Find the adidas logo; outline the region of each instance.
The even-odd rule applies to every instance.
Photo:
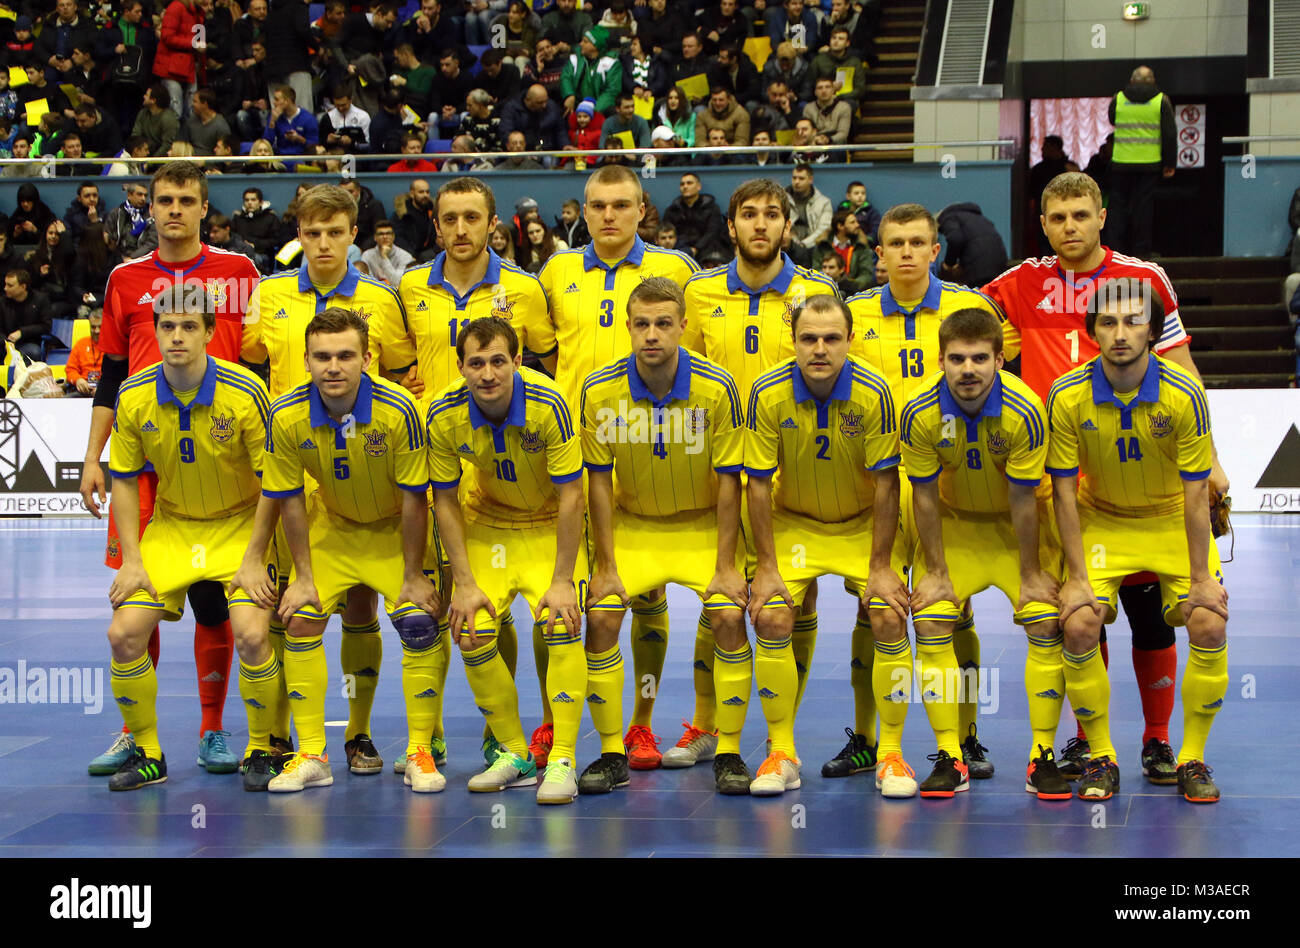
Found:
[[[654,630],[651,630],[639,638],[641,641],[654,642],[664,642],[665,640],[661,634]]]
[[[491,716],[492,714],[491,710],[486,709],[481,706],[476,705],[477,709],[485,716]]]
[[[868,329],[864,337],[865,340],[873,340],[878,338],[878,335],[874,328],[870,328],[872,329]]]
[[[885,700],[895,703],[902,703],[907,701],[907,695],[901,688],[887,695]]]
[[[1081,430],[1090,431],[1096,431],[1097,429],[1095,423],[1090,419],[1085,419],[1080,426]]]
[[[791,418],[786,418],[780,423],[780,428],[787,429],[796,429],[798,426],[796,422]]]
[[[1037,693],[1036,697],[1052,699],[1060,699],[1062,696],[1054,689],[1049,689],[1045,691]]]
[[[314,443],[310,437],[308,437],[298,446],[302,449],[311,450],[315,450],[317,446]]]
[[[929,702],[938,701],[941,697],[939,693],[932,689],[927,689],[923,692],[922,697],[923,701]]]
[[[574,699],[565,692],[561,692],[556,695],[552,696],[551,701],[559,703],[573,703]]]
[[[1051,296],[1047,296],[1042,299],[1035,307],[1036,310],[1043,310],[1049,312],[1053,309]]]
[[[434,698],[438,696],[438,692],[434,689],[430,687],[421,692],[413,696],[416,698]]]
[[[134,706],[138,704],[138,702],[126,696],[121,696],[114,699],[119,705],[128,706]]]
[[[146,420],[141,429],[144,432],[158,432],[157,428],[151,420]]]
[[[293,690],[288,693],[287,698],[294,700],[305,700],[305,696],[297,690]]]
[[[205,682],[220,682],[225,680],[225,677],[219,672],[214,670],[199,680]]]
[[[256,709],[265,709],[266,706],[261,703],[254,698],[245,699],[245,704]]]
[[[738,696],[733,696],[721,702],[725,705],[732,706],[738,706],[746,703],[743,699]]]
[[[378,678],[378,671],[371,667],[367,667],[353,673],[357,676],[361,677]]]
[[[702,660],[695,660],[693,667],[696,670],[707,672],[711,671],[708,665]]]
[[[571,282],[564,292],[566,294],[575,293],[579,292],[579,288],[576,282]]]
[[[725,315],[723,308],[719,306],[710,314],[710,318],[717,318],[724,317]]]
[[[759,690],[758,694],[760,698],[767,699],[772,699],[778,697],[778,694],[767,688],[764,688]]]
[[[587,701],[591,704],[603,704],[608,703],[602,698],[598,694],[592,693],[587,697]]]
[[[1093,715],[1094,711],[1085,707],[1074,707],[1074,713],[1078,716],[1082,716],[1089,717]]]
[[[861,669],[865,667],[863,663],[855,656],[850,663],[850,667],[853,668]]]
[[[937,443],[936,447],[945,448],[951,448],[953,444],[952,440],[945,438]]]
[[[1160,677],[1160,679],[1150,684],[1148,687],[1154,689],[1165,689],[1173,686],[1174,682],[1168,675]]]
[[[153,304],[154,299],[148,291],[137,301],[137,305]]]
[[[421,300],[415,308],[417,312],[424,312],[428,310],[427,301]]]
[[[1223,699],[1221,698],[1210,704],[1204,704],[1202,707],[1207,710],[1212,709],[1217,709],[1221,707],[1223,703]]]
[[[287,311],[283,308],[281,308],[274,314],[273,319],[284,319],[288,317]]]
[[[458,453],[466,454],[471,455],[474,453],[472,448],[467,444],[463,443],[457,449]]]

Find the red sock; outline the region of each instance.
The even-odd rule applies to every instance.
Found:
[[[1099,647],[1104,666],[1108,669],[1109,663],[1108,642],[1103,638],[1099,643]],[[1081,742],[1087,739],[1081,722],[1076,718],[1077,737]],[[1166,716],[1166,726],[1167,724],[1168,716]]]
[[[1132,649],[1132,656],[1145,721],[1143,744],[1154,737],[1168,743],[1168,727],[1175,700],[1177,665],[1176,644],[1162,649],[1148,650]]]
[[[200,735],[207,730],[222,730],[223,713],[233,652],[233,634],[228,620],[216,626],[207,626],[196,623],[194,648],[202,716]]]
[[[159,661],[160,647],[160,627],[156,625],[150,637],[147,649],[152,663],[156,670]]]

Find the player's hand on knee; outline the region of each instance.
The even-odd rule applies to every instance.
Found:
[[[309,580],[295,579],[282,596],[279,612],[279,617],[283,622],[288,623],[295,613],[307,605],[311,605],[318,613],[322,611],[322,605],[313,582]]]
[[[945,572],[939,573],[931,571],[927,573],[918,580],[908,601],[914,614],[945,600],[954,604],[958,602],[949,574]]]
[[[741,609],[747,608],[749,601],[749,590],[742,574],[733,567],[717,570],[705,592],[705,602],[715,595],[722,595]]]
[[[277,597],[277,584],[271,579],[271,575],[267,567],[259,562],[242,563],[231,581],[227,586],[225,592],[228,600],[236,589],[242,589],[257,605],[267,609],[275,609]]]
[[[546,619],[546,632],[552,633],[557,622],[562,621],[569,631],[580,630],[580,617],[576,592],[572,582],[556,581],[538,601],[533,621],[540,622]],[[620,584],[619,590],[626,604],[626,595]]]
[[[80,488],[80,495],[86,507],[96,519],[103,519],[99,508],[107,499],[105,480],[101,466],[98,461],[87,461],[83,466]]]
[[[1097,598],[1089,581],[1085,579],[1070,578],[1062,587],[1059,594],[1060,604],[1060,621],[1062,628],[1073,613],[1081,609],[1090,609],[1098,620],[1104,619],[1105,611],[1103,606]]]
[[[409,602],[416,606],[429,615],[436,618],[441,610],[441,602],[436,588],[430,579],[421,573],[418,577],[413,576],[404,580],[399,593],[399,602]]]
[[[616,596],[624,610],[629,606],[630,600],[621,579],[616,569],[597,568],[592,574],[587,590],[586,599],[589,607],[598,604],[610,596]]]
[[[759,567],[751,587],[748,609],[751,622],[756,623],[764,605],[773,599],[780,598],[788,608],[793,609],[795,604],[787,586],[776,569]]]
[[[1017,610],[1024,610],[1030,603],[1037,602],[1047,604],[1060,604],[1060,585],[1056,578],[1039,569],[1021,579],[1019,600],[1017,604]]]
[[[448,618],[452,635],[457,643],[462,649],[466,648],[463,638],[467,637],[469,641],[468,649],[472,650],[480,647],[474,626],[476,614],[480,611],[485,611],[494,621],[497,617],[496,609],[488,598],[476,584],[458,584],[453,591]]]
[[[135,564],[125,563],[117,572],[109,591],[110,602],[114,608],[119,606],[138,590],[143,590],[150,596],[152,600],[157,601],[157,594],[142,563]]]
[[[1182,604],[1184,622],[1198,606],[1207,609],[1227,621],[1228,617],[1228,593],[1223,585],[1212,578],[1191,583],[1187,597]]]

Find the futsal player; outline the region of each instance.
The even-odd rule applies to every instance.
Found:
[[[1044,401],[1053,380],[1097,355],[1098,348],[1085,329],[1085,312],[1093,291],[1114,279],[1136,278],[1148,281],[1161,297],[1164,321],[1152,350],[1199,378],[1188,347],[1190,340],[1179,317],[1177,300],[1167,275],[1159,265],[1115,252],[1100,242],[1106,213],[1097,184],[1085,174],[1074,172],[1056,176],[1043,191],[1040,220],[1056,255],[1027,260],[982,288],[1005,313],[1006,358],[1020,357],[1021,376]],[[1145,720],[1141,757],[1142,769],[1151,783],[1168,785],[1176,782],[1174,753],[1169,743],[1168,724],[1173,709],[1177,662],[1174,631],[1161,616],[1161,593],[1152,573],[1129,577],[1118,593],[1133,633],[1132,658]],[[1089,750],[1080,722],[1078,732],[1063,751],[1061,769],[1072,781],[1080,775]],[[1218,497],[1228,492],[1228,478],[1214,455],[1209,483],[1211,496]],[[1100,647],[1103,663],[1109,662],[1104,630]]]
[[[1042,403],[1026,384],[1003,369],[1002,332],[998,316],[984,308],[960,308],[946,317],[938,329],[941,377],[931,376],[901,412],[900,431],[903,459],[912,490],[918,547],[913,558],[912,612],[925,701],[938,744],[933,771],[920,785],[921,797],[949,797],[968,788],[968,767],[962,762],[954,688],[963,680],[953,648],[953,631],[963,603],[982,590],[996,586],[1012,601],[1014,622],[1024,627],[1029,642],[1024,677],[1032,732],[1025,789],[1043,799],[1069,799],[1073,792],[1054,763],[1053,748],[1065,691],[1057,603],[1060,550],[1053,537],[1050,505],[1035,500],[1047,452],[1047,431]],[[882,718],[888,718],[881,750],[901,754],[901,705],[882,704]]]
[[[1190,651],[1182,686],[1184,736],[1174,775],[1180,793],[1191,803],[1215,803],[1221,795],[1203,758],[1209,731],[1225,696],[1228,679],[1226,631],[1227,599],[1209,518],[1209,480],[1212,464],[1210,421],[1204,390],[1196,376],[1150,351],[1166,324],[1162,297],[1143,279],[1108,280],[1089,301],[1085,326],[1100,355],[1055,381],[1047,401],[1051,440],[1046,468],[1053,480],[1055,509],[1068,571],[1061,593],[1066,688],[1076,715],[1083,723],[1092,754],[1079,781],[1078,796],[1086,800],[1108,800],[1121,786],[1109,729],[1110,686],[1098,647],[1102,625],[1115,618],[1115,597],[1125,576],[1151,569],[1159,579],[1165,621],[1187,627]]]
[[[162,360],[154,327],[154,300],[175,284],[198,285],[212,293],[218,320],[207,352],[229,363],[238,362],[245,306],[260,275],[247,257],[208,246],[200,240],[200,223],[207,210],[208,185],[202,169],[196,163],[181,161],[166,164],[152,176],[149,187],[152,217],[157,228],[158,248],[149,255],[118,265],[110,274],[104,297],[104,315],[99,344],[105,355],[102,378],[96,392],[80,491],[87,509],[99,519],[99,507],[106,499],[104,474],[99,461],[110,435],[120,384],[128,377]],[[218,582],[201,581],[191,585],[187,595],[195,616],[194,650],[201,710],[198,763],[212,773],[235,772],[241,759],[227,746],[223,718],[233,644],[226,599]],[[99,775],[113,774],[134,750],[133,736],[126,727],[110,748],[90,762],[89,773]],[[142,532],[154,509],[155,477],[148,467],[136,478],[140,494],[138,530]],[[115,569],[121,567],[120,520],[110,506],[106,564]],[[149,637],[148,652],[156,665],[160,640],[156,633]]]
[[[685,324],[685,298],[679,285],[668,277],[651,277],[631,291],[625,312],[632,353],[589,375],[581,399],[583,453],[589,476],[590,529],[595,552],[588,597],[587,662],[587,703],[601,742],[601,756],[584,770],[577,786],[582,793],[606,793],[628,783],[630,750],[622,738],[624,669],[618,638],[629,600],[672,582],[688,587],[699,596],[722,655],[746,655],[742,661],[719,661],[713,666],[725,693],[733,686],[729,678],[742,677],[746,699],[749,692],[748,649],[743,610],[748,601],[743,558],[737,559],[740,506],[740,474],[744,458],[744,421],[739,396],[731,376],[706,358],[679,347]],[[721,791],[739,774],[739,792],[748,792],[748,773],[735,769],[746,704],[718,707],[720,765],[714,775]]]
[[[309,380],[289,390],[272,405],[262,491],[280,501],[280,518],[293,563],[291,581],[280,599],[279,616],[287,624],[284,673],[300,748],[266,786],[272,792],[292,792],[333,783],[326,747],[324,712],[327,672],[322,639],[329,616],[353,587],[363,584],[380,592],[403,647],[403,682],[408,728],[406,783],[416,792],[437,792],[446,785],[427,747],[436,712],[428,696],[442,655],[436,618],[439,608],[438,593],[423,571],[427,526],[427,468],[424,434],[412,399],[399,385],[367,374],[371,359],[367,320],[352,310],[332,305],[311,320],[304,333]],[[309,511],[304,491],[308,475],[320,486]]]
[[[298,239],[303,247],[303,266],[263,278],[250,300],[241,356],[254,365],[269,359],[271,396],[277,399],[307,380],[305,329],[328,306],[344,307],[360,314],[368,323],[371,374],[414,384],[416,354],[409,337],[401,303],[395,291],[385,283],[362,274],[347,261],[347,249],[356,237],[357,204],[349,192],[335,185],[318,185],[308,190],[298,201]],[[379,774],[384,764],[370,737],[370,718],[383,651],[375,593],[363,584],[347,594],[343,611],[342,670],[351,685],[344,748],[351,773]],[[283,529],[277,531],[278,575],[286,582],[292,566]],[[275,735],[288,737],[290,707],[287,697],[277,703]],[[273,647],[283,663],[284,629],[277,615],[271,625]],[[288,740],[276,740],[281,756],[292,750]]]
[[[574,417],[579,417],[582,384],[591,373],[630,353],[630,342],[625,315],[630,293],[648,278],[665,277],[682,286],[699,268],[687,254],[643,242],[636,231],[647,210],[639,175],[623,165],[606,165],[591,173],[585,185],[582,211],[592,241],[584,247],[553,253],[539,274],[551,307],[541,321],[525,320],[527,345],[544,356],[543,363],[553,372]],[[661,682],[669,633],[666,597],[662,588],[648,590],[633,599],[631,640],[636,694],[630,725],[623,742],[632,769],[655,769],[662,763],[672,767],[687,745],[712,742],[712,728],[697,731],[689,727],[678,746],[661,755],[651,722],[656,696]],[[542,767],[553,735],[549,720],[534,733],[531,748]],[[546,649],[536,647],[540,639],[534,629],[535,655],[539,657],[539,681],[544,679]]]
[[[131,376],[119,388],[110,453],[110,470],[115,480],[114,502],[124,523],[135,523],[141,506],[137,480],[150,463],[156,480],[156,504],[141,537],[129,529],[120,535],[122,563],[108,592],[115,611],[109,629],[112,692],[135,742],[130,755],[109,779],[109,790],[132,790],[167,780],[167,763],[159,742],[156,706],[158,679],[146,645],[160,618],[179,620],[188,588],[200,580],[230,586],[230,620],[240,660],[239,679],[250,731],[245,757],[268,754],[272,707],[279,669],[268,641],[269,602],[275,586],[265,567],[265,555],[273,527],[273,502],[259,500],[259,483],[270,403],[261,380],[243,368],[214,358],[206,352],[219,325],[213,298],[202,284],[178,284],[158,289],[154,301],[155,341],[164,361]]]
[[[930,269],[940,252],[937,223],[929,210],[918,204],[901,204],[887,210],[878,227],[877,261],[886,268],[886,282],[847,299],[856,327],[853,353],[888,379],[896,408],[901,409],[939,369],[939,326],[947,316],[963,308],[980,308],[997,315],[997,307],[979,292],[938,279]],[[872,770],[877,760],[875,698],[872,685],[873,640],[867,615],[860,612],[853,630],[850,672],[854,696],[854,726],[845,747],[821,768],[824,777],[839,777]],[[978,698],[975,688],[963,688],[958,697],[958,729],[962,760],[974,780],[992,777],[994,768],[978,738],[976,721]],[[963,610],[952,631],[954,652],[966,683],[978,675],[980,651],[969,602],[962,602]],[[901,524],[896,566],[908,568],[916,543],[910,480],[901,476],[900,493]]]
[[[536,765],[523,732],[515,683],[497,645],[497,616],[522,593],[540,624],[549,655],[545,685],[557,736],[536,800],[541,804],[570,803],[577,792],[573,761],[588,670],[582,647],[580,616],[588,572],[583,543],[582,449],[562,393],[544,374],[523,368],[518,335],[506,319],[490,316],[477,318],[460,330],[457,340],[458,365],[464,379],[445,390],[431,403],[426,419],[429,461],[439,533],[451,566],[453,585],[449,615],[451,634],[460,648],[475,702],[489,722],[499,747],[485,771],[469,779],[469,790],[481,793],[537,784]],[[463,473],[468,475],[463,507],[459,497]]]
[[[791,313],[795,356],[760,377],[753,386],[748,406],[745,464],[757,563],[748,604],[757,642],[753,676],[771,737],[771,749],[749,789],[753,795],[775,795],[800,786],[799,763],[793,736],[798,680],[790,639],[795,611],[812,581],[824,574],[840,575],[869,610],[877,651],[873,673],[884,685],[882,699],[893,702],[898,672],[911,668],[906,625],[909,594],[890,561],[898,524],[898,433],[892,396],[885,378],[849,355],[853,337],[852,315],[839,297],[819,294]],[[877,784],[893,776],[902,757],[887,753],[877,770]],[[720,706],[734,696],[748,699],[747,681],[728,695],[719,691]]]

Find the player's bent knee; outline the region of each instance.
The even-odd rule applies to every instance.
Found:
[[[107,636],[114,659],[120,663],[134,660],[144,653],[147,646],[149,636],[156,622],[156,616],[153,610],[140,609],[127,607],[117,609],[107,631]]]
[[[869,617],[874,639],[882,643],[891,643],[899,641],[906,636],[907,629],[906,622],[891,609],[869,609]]]
[[[1202,606],[1193,610],[1187,621],[1188,638],[1191,644],[1204,649],[1217,649],[1226,642],[1226,621],[1218,614]]]
[[[437,644],[439,632],[437,619],[418,609],[391,619],[404,648],[410,651],[424,651]]]
[[[187,595],[196,623],[205,626],[217,626],[229,620],[229,611],[224,589],[220,583],[213,581],[202,581],[193,584],[189,589]]]
[[[789,637],[793,630],[793,612],[787,608],[763,609],[755,623],[755,633],[766,640],[771,641],[779,641]]]

